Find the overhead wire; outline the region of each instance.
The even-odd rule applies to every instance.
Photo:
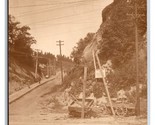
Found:
[[[39,25],[35,26],[35,29],[41,28],[44,29],[49,28],[55,26],[68,25],[81,25],[85,23],[86,24],[91,24],[89,25],[94,24],[96,23],[94,22],[76,22],[78,23],[74,22],[67,22],[63,23],[58,23],[46,25],[41,25],[37,26]],[[81,21],[81,20],[80,19],[80,21]],[[89,20],[88,19],[88,21],[89,21]]]
[[[87,13],[91,13],[95,11],[93,10],[89,11],[86,11],[82,13],[76,14],[67,15],[54,18],[50,18],[50,19],[36,22],[33,22],[25,25],[28,25],[40,23],[49,22],[52,20],[52,21],[55,20],[61,19],[69,17],[73,17],[78,15],[82,15]],[[101,9],[97,9],[95,10],[99,10]]]
[[[52,7],[47,7],[49,8],[40,9],[39,7],[39,10],[35,10],[34,12],[34,10],[30,11],[25,11],[27,12],[20,13],[20,15],[15,16],[18,17],[24,17],[25,15],[34,14],[40,13],[44,12],[49,11],[54,8]]]
[[[100,10],[100,9],[95,9],[90,11],[86,11],[87,12],[79,13],[79,14],[71,14],[71,15],[60,16],[61,17],[51,18],[52,19],[44,20],[45,21],[33,22],[26,25],[31,25],[32,24],[44,23],[44,22],[48,22],[52,20],[53,21],[53,20],[63,19],[63,18],[73,17],[73,16],[81,15],[86,13],[92,13],[92,12],[95,12],[95,10]],[[94,25],[92,26],[81,28],[77,30],[86,29],[91,27],[94,27]],[[67,24],[72,22],[68,22],[68,23],[58,23],[58,24],[53,24],[53,25],[61,25],[61,24]],[[46,12],[46,11],[50,11],[48,9],[47,10],[42,10],[43,11]],[[60,8],[54,8],[54,9],[60,9]],[[68,33],[68,32],[63,32],[63,33]],[[57,34],[54,35],[53,36],[56,36]],[[73,31],[76,31],[76,30],[73,30]],[[53,9],[52,7],[51,9]],[[69,32],[71,32],[70,30]],[[104,1],[105,2],[106,0]],[[83,23],[83,22],[80,22]],[[72,32],[75,33],[75,32]],[[50,36],[52,36],[50,35]],[[65,7],[66,8],[66,7]],[[40,12],[40,11],[39,11]],[[26,14],[26,13],[25,13]],[[86,23],[87,23],[87,22]],[[80,24],[80,23],[79,23]],[[46,34],[47,35],[47,34]],[[59,34],[58,34],[59,35]]]
[[[62,17],[56,17],[56,18],[52,18],[49,20],[49,19],[48,20],[40,21],[39,22],[33,22],[25,25],[37,24],[37,23],[44,23],[44,22],[48,22],[51,20],[53,21],[54,20],[65,18],[67,17],[77,16],[77,15],[80,15],[83,14],[83,13],[80,13],[80,14],[72,14],[72,15],[66,15],[66,16],[62,16]],[[91,12],[94,12],[96,10],[88,11],[88,12],[84,12],[84,13],[91,13]],[[58,9],[58,8],[56,8],[53,10]],[[49,11],[49,10],[45,10],[45,11]],[[100,9],[97,9],[97,10],[100,10]],[[60,8],[59,8],[60,9]]]
[[[70,2],[63,2],[55,3],[41,4],[36,5],[36,4],[31,5],[19,6],[13,6],[15,7],[11,6],[8,8],[21,8],[28,7],[32,7],[45,6],[55,5],[66,4],[78,3],[82,3],[86,1],[84,1],[80,0],[82,1]],[[97,1],[95,0],[90,0],[93,1]]]
[[[51,18],[50,20],[44,20],[45,21],[33,22],[33,23],[30,23],[25,25],[30,25],[30,24],[34,24],[35,23],[36,24],[36,23],[41,23],[41,22],[49,22],[51,20],[53,21],[53,20],[62,19],[62,18],[71,17],[73,16],[81,15],[81,14],[72,14],[72,15],[66,15],[66,16],[62,16],[62,17]],[[94,10],[91,11],[85,12],[84,13],[90,13],[90,12],[93,12]],[[72,3],[77,3],[77,2],[72,2]],[[82,2],[84,2],[83,0]],[[66,1],[65,3],[67,3]],[[79,2],[79,1],[78,1]],[[60,9],[60,8],[59,8]],[[99,9],[100,10],[100,9]],[[47,10],[48,11],[48,10]],[[82,13],[83,14],[83,13]]]
[[[29,54],[25,52],[25,53],[20,51],[14,50],[15,51],[11,51],[9,56],[11,56],[12,53],[16,53],[17,54],[12,56],[22,56],[23,57],[30,56],[34,58],[37,58],[35,57],[40,58],[49,59],[46,57],[38,56],[38,57],[31,54]],[[32,48],[32,50],[33,50],[33,49]],[[20,55],[17,55],[18,54]]]
[[[21,17],[28,14],[39,14],[45,12],[51,11],[55,10],[60,9],[71,7],[75,4],[71,4],[73,5],[62,7],[58,7],[56,8],[50,7],[47,9],[46,7],[46,10],[42,10],[37,12],[31,11],[27,12],[29,13],[24,13],[20,15],[15,16],[17,17]]]
[[[32,11],[28,11],[28,13],[24,13],[20,15],[15,16],[17,17],[24,17],[25,15],[38,14],[45,12],[48,12],[53,11],[59,9],[67,8],[72,7],[74,7],[73,5],[77,5],[76,8],[78,6],[82,6],[80,5],[77,4],[77,3],[75,4],[76,3],[70,5],[69,3],[70,6],[60,7],[55,8],[51,7],[47,8],[49,9],[39,11],[37,12]],[[89,3],[85,4],[87,3],[83,4],[82,5],[89,5]]]
[[[51,36],[49,37],[56,36],[68,33],[77,33],[75,31],[83,30],[84,29],[88,29],[95,26],[98,26],[98,24],[94,25],[92,27],[92,25],[87,27],[79,28],[75,30],[74,30],[63,32],[60,33],[62,34],[58,33],[53,35],[49,34],[43,34],[44,38],[45,36]],[[48,37],[46,37],[46,38],[47,38]]]

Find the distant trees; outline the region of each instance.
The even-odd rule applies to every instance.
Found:
[[[48,52],[44,52],[44,54],[41,50],[41,52],[38,52],[39,59],[39,63],[47,65],[48,62],[49,64],[49,60],[51,60],[51,64],[53,64],[55,60],[56,60],[55,55],[51,54],[53,53]]]
[[[16,18],[10,15],[9,16],[9,42],[8,40],[9,44],[9,49],[10,51],[15,50],[24,52],[28,53],[32,53],[30,46],[35,43],[36,43],[36,40],[31,35],[29,32],[30,28],[29,26],[21,26],[20,22],[19,22],[14,19]]]
[[[64,55],[60,56],[61,55],[56,55],[56,56],[49,52],[41,52],[43,51],[39,52],[38,51],[39,63],[40,64],[48,65],[50,62],[51,65],[55,65],[55,66],[59,67],[60,63],[60,61],[70,63],[72,63],[72,60],[68,57]],[[65,68],[65,64],[64,62],[64,66]],[[36,53],[33,54],[36,55]]]
[[[14,17],[10,15],[9,16],[9,20],[8,24],[9,28],[8,38],[9,56],[14,56],[17,60],[26,64],[30,64],[31,65],[33,64],[33,60],[31,56],[33,52],[31,48],[31,45],[36,43],[36,40],[31,35],[29,32],[30,28],[29,26],[22,26],[21,23],[15,20],[15,17]]]
[[[64,55],[60,56],[61,55],[57,55],[57,61],[60,62],[60,60],[68,62],[72,62],[72,60],[68,57]]]
[[[71,53],[71,57],[74,61],[76,64],[80,64],[80,60],[84,50],[86,46],[90,43],[94,36],[94,33],[88,33],[86,37],[84,39],[80,39],[78,43],[77,42],[77,46],[74,47],[72,52]]]

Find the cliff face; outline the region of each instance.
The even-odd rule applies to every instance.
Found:
[[[101,24],[99,29],[98,30],[95,34],[91,42],[85,49],[83,53],[83,56],[87,62],[93,61],[92,58],[92,51],[95,50],[100,50],[100,56],[104,58],[104,60],[112,59],[115,62],[121,61],[119,60],[114,59],[114,57],[120,58],[126,60],[125,58],[130,58],[133,56],[133,52],[135,51],[134,43],[135,39],[135,27],[133,19],[131,15],[132,14],[134,13],[134,5],[133,3],[129,3],[125,0],[114,0],[114,2],[107,6],[102,12],[102,24]],[[141,32],[139,34],[139,38],[141,42],[143,36],[146,32],[146,16],[142,19],[145,21],[138,20],[138,27]],[[145,7],[144,10],[139,10],[138,13],[142,13],[146,14],[146,9]],[[139,1],[139,5],[145,5],[147,1],[143,0],[141,4]]]
[[[106,7],[102,12],[102,24],[101,24],[99,29],[98,30],[95,34],[90,44],[88,45],[87,46],[84,51],[83,53],[83,57],[84,55],[85,60],[89,62],[89,61],[93,61],[92,58],[92,52],[97,50],[99,48],[97,48],[99,44],[99,43],[102,39],[102,35],[104,30],[105,30],[107,24],[109,23],[108,20],[110,20],[111,12],[112,12],[112,8],[114,5],[114,1],[113,3]]]
[[[135,26],[137,26],[138,32],[138,48],[139,56],[138,60],[139,68],[139,83],[146,85],[147,83],[147,44],[146,40],[147,36],[146,35],[147,29],[146,18],[147,20],[146,9],[146,0],[136,0],[137,4],[137,14],[142,15],[135,20],[134,16],[135,10],[134,5],[136,4],[133,2],[128,2],[125,0],[114,0],[114,2],[107,6],[102,12],[102,23],[90,43],[85,48],[83,52],[83,56],[85,59],[87,63],[89,63],[93,61],[92,52],[98,50],[100,51],[99,56],[101,63],[102,64],[106,62],[107,60],[111,60],[112,62],[113,68],[115,73],[111,75],[108,79],[110,83],[110,87],[113,92],[115,87],[117,89],[133,86],[135,86],[136,80],[135,73],[136,75],[135,58],[136,60],[135,54],[136,50],[135,49]]]
[[[145,85],[145,90],[140,94],[146,97],[147,88],[146,90],[147,80],[147,45],[146,40],[147,36],[146,35],[147,27],[146,22],[146,0],[136,0],[141,8],[143,5],[145,9],[138,9],[138,14],[144,14],[145,16],[137,19],[136,26],[134,20],[131,15],[133,15],[135,11],[134,4],[136,3],[128,3],[127,0],[114,0],[114,2],[107,6],[102,12],[102,22],[98,30],[89,40],[89,42],[85,42],[86,48],[79,47],[80,52],[80,56],[77,57],[81,59],[81,63],[87,63],[88,71],[89,69],[87,78],[93,81],[95,74],[93,62],[93,51],[99,50],[99,56],[101,64],[104,64],[107,60],[111,60],[112,63],[113,73],[108,74],[107,78],[110,94],[115,97],[118,90],[123,89],[130,89],[130,87],[134,87],[136,84],[136,71],[135,58],[136,60],[135,53],[135,25],[138,29],[138,37],[139,59],[138,57],[139,63],[139,83]],[[83,65],[76,65],[74,72],[74,76],[72,72],[68,79],[70,79],[66,83],[73,81],[78,81],[79,77],[83,75]],[[98,93],[98,88],[103,90],[104,87],[102,87],[96,84]],[[77,73],[79,76],[75,77]],[[79,86],[82,84],[76,84]],[[137,97],[134,94],[133,97]],[[74,88],[77,90],[78,87]],[[83,55],[81,56],[82,51]]]

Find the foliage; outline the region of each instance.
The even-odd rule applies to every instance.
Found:
[[[90,43],[94,36],[94,33],[88,33],[86,37],[84,39],[80,39],[78,43],[77,42],[77,46],[74,47],[72,53],[71,52],[71,57],[74,61],[76,64],[80,64],[81,60],[80,62],[83,52],[83,51],[88,44]]]
[[[49,63],[51,63],[53,66],[56,60],[55,55],[51,54],[53,53],[48,52],[44,52],[44,54],[41,50],[41,52],[38,52],[39,59],[39,63],[42,64],[48,65],[46,64],[50,62],[49,61],[52,61]],[[36,55],[36,52],[33,54]]]
[[[72,60],[68,57],[64,55],[60,56],[61,55],[57,55],[57,62],[61,62],[59,61],[66,62],[72,62]]]
[[[10,15],[9,16],[9,25],[8,23],[9,27],[8,35],[9,41],[8,39],[9,50],[9,54],[10,56],[15,58],[22,63],[33,66],[33,62],[32,55],[31,57],[33,50],[32,52],[31,45],[37,42],[36,41],[31,35],[29,32],[30,28],[29,26],[21,26],[21,23],[15,20],[15,17],[14,17]]]
[[[135,53],[135,21],[132,16],[132,15],[129,14],[133,14],[135,10],[134,9],[134,2],[128,3],[126,1],[122,0],[115,2],[103,10],[102,17],[103,15],[103,22],[101,26],[102,34],[102,39],[98,48],[101,50],[100,56],[102,60],[107,60],[109,59],[113,61],[114,67],[118,67],[119,65],[123,64],[132,58]],[[146,32],[146,3],[144,1],[146,0],[143,0],[143,2],[140,0],[137,1],[138,7],[140,7],[144,6],[144,8],[142,9],[138,9],[138,14],[142,14],[145,15],[139,18],[137,18],[137,20],[138,32],[139,38],[141,38]],[[104,23],[104,28],[102,28],[102,26]],[[141,41],[139,39],[139,43],[139,45]]]
[[[137,18],[136,20],[130,15],[135,13],[135,7],[134,9],[135,1],[131,0],[130,1],[132,2],[127,3],[126,1],[122,0],[115,2],[104,9],[102,14],[103,18],[103,22],[100,28],[100,30],[102,33],[102,38],[98,47],[99,50],[100,48],[100,55],[101,62],[103,62],[107,60],[112,60],[113,66],[115,72],[109,76],[108,75],[108,79],[110,83],[110,89],[113,94],[114,94],[114,92],[122,88],[129,88],[130,86],[134,86],[136,82],[136,67],[135,46],[135,22],[138,28],[138,33],[139,59],[138,57],[139,63],[139,83],[143,84],[143,85],[147,83],[146,76],[147,72],[147,68],[146,63],[147,63],[146,38],[146,32],[147,28],[146,21],[146,0],[137,0],[137,12],[138,14],[142,14],[142,16]],[[104,29],[103,27],[104,24]]]
[[[93,42],[99,43],[98,48],[100,51],[99,57],[102,64],[108,60],[112,60],[112,68],[114,69],[114,73],[108,75],[107,79],[108,81],[108,85],[111,95],[115,96],[116,92],[121,89],[128,89],[132,86],[135,86],[136,82],[136,69],[135,58],[136,60],[135,53],[135,21],[138,28],[138,35],[139,57],[139,83],[145,85],[146,85],[147,81],[147,60],[146,33],[147,29],[146,20],[146,0],[137,0],[138,10],[138,14],[143,14],[144,16],[139,17],[135,20],[131,15],[135,12],[134,6],[136,1],[130,0],[129,4],[126,0],[114,0],[114,2],[105,8],[102,13],[102,23],[99,29],[96,34],[92,33],[87,35],[85,39],[80,39],[76,46],[73,49],[71,56],[76,64],[75,73],[68,74],[65,83],[69,83],[74,80],[78,80],[80,76],[79,77],[79,71],[82,77],[83,73],[83,68],[80,67],[82,55],[84,50],[86,46]],[[93,89],[94,89],[94,93],[96,97],[100,97],[105,88],[100,84],[96,84]],[[88,77],[92,80],[94,77],[94,73],[92,76],[92,72],[88,72]],[[77,85],[76,87],[75,91],[81,90]],[[95,38],[93,37],[98,37],[98,33],[102,39]],[[146,89],[143,92],[144,96],[146,93]],[[89,68],[89,69],[93,67],[93,63]],[[76,72],[78,75],[76,78]]]

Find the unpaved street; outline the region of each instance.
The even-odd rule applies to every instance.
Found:
[[[18,123],[16,123],[22,125],[22,121],[25,125],[25,122],[29,122],[29,120],[27,119],[32,118],[33,120],[33,117],[31,116],[38,117],[38,115],[42,115],[41,109],[38,108],[40,108],[39,103],[38,103],[41,97],[42,96],[47,93],[51,91],[52,87],[56,86],[54,85],[59,85],[60,83],[60,74],[58,73],[55,78],[54,80],[48,82],[32,91],[24,96],[18,100],[14,102],[9,105],[9,121],[10,125],[14,124],[17,120]]]
[[[85,119],[69,118],[68,115],[67,111],[65,112],[60,112],[60,111],[56,113],[56,112],[47,111],[45,110],[46,106],[47,105],[41,106],[41,103],[44,103],[45,99],[46,98],[50,98],[51,96],[51,94],[49,94],[54,86],[58,85],[61,83],[60,74],[57,74],[54,80],[50,81],[51,82],[46,83],[27,94],[18,100],[14,102],[9,105],[9,125],[99,125],[125,125],[146,125],[147,123],[146,119],[141,119],[143,118],[138,119],[134,117],[121,118],[115,117],[117,118],[114,118],[110,116],[106,116],[102,118],[95,118]],[[54,89],[55,93],[60,93],[55,90]]]

